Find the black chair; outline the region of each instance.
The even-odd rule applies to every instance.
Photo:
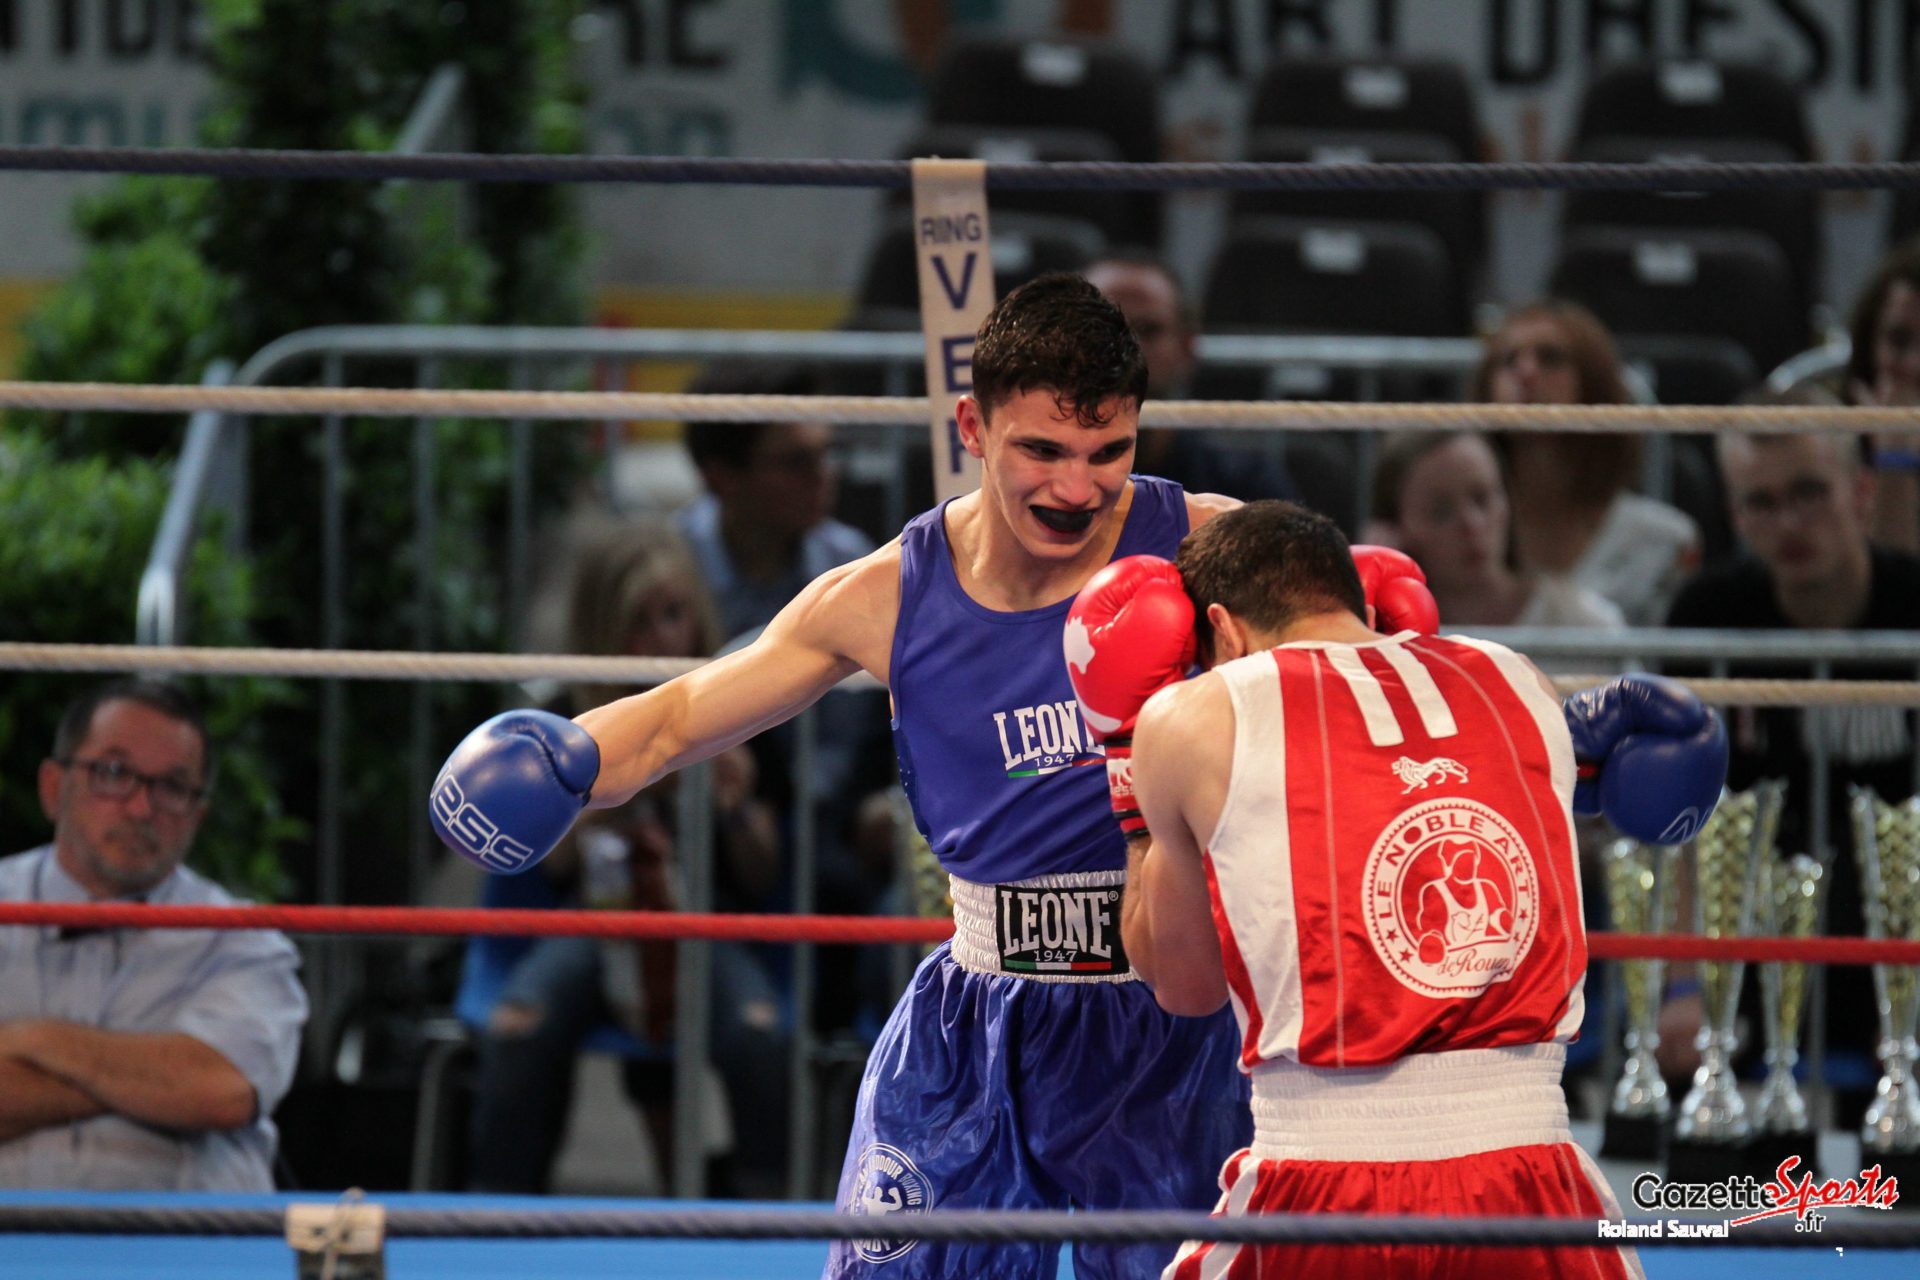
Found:
[[[1920,232],[1920,190],[1904,188],[1893,193],[1888,239],[1889,248],[1899,245]],[[1905,161],[1920,159],[1920,82],[1920,72],[1916,72],[1916,80],[1908,82],[1907,105],[1898,158]]]
[[[1248,123],[1250,135],[1271,128],[1435,135],[1448,141],[1457,160],[1476,160],[1484,153],[1472,85],[1463,66],[1445,59],[1280,58],[1270,63],[1254,89]]]
[[[1465,307],[1457,273],[1444,244],[1431,229],[1407,223],[1326,223],[1290,218],[1244,218],[1233,223],[1210,268],[1202,315],[1207,332],[1246,330],[1422,336],[1453,335],[1466,330]]]
[[[1104,134],[1080,129],[994,127],[977,125],[945,125],[925,127],[901,150],[902,157],[972,158],[991,162],[1110,162],[1124,159],[1113,139]],[[1030,213],[1075,219],[1098,226],[1109,244],[1154,245],[1162,232],[1157,193],[1086,190],[993,190],[989,197],[992,213]],[[911,207],[912,191],[901,187],[890,193],[887,203],[892,208]]]
[[[1564,224],[1568,227],[1597,226],[1747,230],[1765,236],[1781,247],[1799,289],[1795,312],[1804,317],[1818,289],[1821,241],[1819,195],[1814,191],[1759,190],[1718,192],[1573,192],[1565,200]],[[1574,160],[1619,163],[1687,160],[1720,163],[1786,163],[1796,158],[1777,142],[1756,138],[1660,138],[1608,135],[1577,143]]]
[[[1233,223],[1210,268],[1203,307],[1203,326],[1208,333],[1233,332],[1448,336],[1464,331],[1463,304],[1452,260],[1435,232],[1410,223],[1323,223],[1283,218],[1246,218]],[[1365,515],[1364,480],[1370,469],[1372,438],[1360,432],[1315,432],[1290,433],[1285,442],[1285,465],[1304,501],[1329,515],[1353,537]],[[1203,398],[1260,399],[1269,398],[1358,399],[1363,391],[1361,378],[1335,370],[1289,369],[1250,374],[1202,367],[1194,393]],[[1433,399],[1443,391],[1422,376],[1379,377],[1372,391],[1381,399]]]
[[[1779,73],[1761,66],[1688,60],[1618,65],[1596,74],[1583,93],[1574,136],[1575,145],[1603,137],[1760,139],[1774,142],[1792,159],[1806,162],[1815,158],[1802,89]]]
[[[1079,270],[1105,249],[1105,239],[1097,225],[1079,220],[1045,215],[1008,213],[988,216],[996,297],[1002,297],[1022,283],[1050,270]],[[871,247],[856,296],[856,309],[901,309],[919,312],[918,267],[910,212],[882,229]]]
[[[1646,367],[1657,401],[1663,404],[1721,405],[1734,403],[1759,383],[1762,375],[1748,351],[1732,338],[1713,335],[1693,335],[1622,333],[1615,336],[1623,360]]]
[[[1481,193],[1462,191],[1241,191],[1233,194],[1231,217],[1285,216],[1322,222],[1407,222],[1428,228],[1440,238],[1461,280],[1477,280],[1485,258],[1485,207]],[[1249,161],[1328,165],[1455,162],[1465,159],[1444,135],[1305,128],[1262,128],[1251,133],[1244,152]]]
[[[925,113],[927,125],[1074,131],[1108,138],[1121,161],[1149,162],[1161,159],[1161,112],[1158,78],[1136,53],[1114,44],[1069,37],[1025,38],[962,36],[950,41],[932,74]],[[1127,240],[1156,248],[1160,244],[1164,222],[1158,193],[1111,193],[1110,199],[1127,209],[1135,230]]]
[[[1799,292],[1784,254],[1771,240],[1751,232],[1670,230],[1653,233],[1591,226],[1568,231],[1551,276],[1550,292],[1585,303],[1617,335],[1724,338],[1745,353],[1755,371],[1769,369],[1807,344],[1806,315],[1794,308]]]

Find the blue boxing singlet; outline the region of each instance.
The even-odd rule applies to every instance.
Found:
[[[1062,651],[1062,633],[1071,598],[1038,609],[1010,612],[991,610],[966,595],[957,578],[945,533],[945,503],[911,520],[901,534],[901,591],[890,665],[894,739],[902,780],[919,828],[946,871],[977,883],[1004,883],[1057,873],[1116,870],[1126,866],[1125,842],[1110,813],[1103,755],[1081,718]],[[1132,504],[1113,555],[1153,554],[1172,559],[1189,526],[1182,486],[1162,479],[1135,475]]]

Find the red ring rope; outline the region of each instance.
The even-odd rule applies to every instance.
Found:
[[[839,944],[934,943],[952,936],[951,920],[897,917],[548,910],[291,905],[219,907],[108,903],[84,903],[0,902],[0,925],[68,926],[114,928],[276,929],[291,933],[426,936],[494,935],[833,943]],[[1587,938],[1591,956],[1606,959],[1792,961],[1852,965],[1875,963],[1920,964],[1920,941],[1876,940],[1853,937],[1780,938],[1762,937],[1712,939],[1688,935],[1595,933]]]

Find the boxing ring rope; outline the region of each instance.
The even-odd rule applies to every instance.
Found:
[[[211,410],[230,414],[395,417],[476,417],[539,420],[807,421],[836,425],[926,426],[931,401],[922,397],[704,395],[642,392],[570,392],[26,382],[0,382],[0,408],[169,414]],[[1920,411],[1912,407],[1848,406],[1539,405],[1470,403],[1305,401],[1152,401],[1143,406],[1139,422],[1148,427],[1307,431],[1489,430],[1606,433],[1710,433],[1742,430],[1855,433],[1913,430],[1920,425]]]
[[[1855,163],[1692,161],[1616,162],[1372,162],[1313,164],[1270,162],[986,161],[987,190],[1266,191],[1674,191],[1912,189],[1920,186],[1920,163],[1901,161]],[[385,153],[233,148],[136,148],[27,145],[0,147],[0,170],[290,179],[735,185],[903,189],[912,184],[911,161],[467,153]]]
[[[705,665],[701,660],[468,653],[187,647],[0,642],[0,669],[76,672],[143,672],[182,675],[228,675],[395,680],[451,679],[485,681],[516,681],[540,678],[608,683],[653,684]],[[1801,707],[1883,705],[1920,708],[1920,683],[1888,680],[1831,681],[1766,678],[1675,678],[1718,706]],[[1565,696],[1611,678],[1601,673],[1552,676],[1556,688]],[[850,687],[880,687],[864,674],[844,682]]]
[[[1149,1243],[1206,1240],[1246,1244],[1353,1245],[1412,1244],[1511,1247],[1548,1246],[1616,1249],[1622,1241],[1598,1237],[1598,1222],[1647,1226],[1662,1219],[1632,1217],[1620,1219],[1283,1214],[1228,1218],[1187,1211],[952,1210],[888,1215],[883,1229],[874,1217],[810,1210],[547,1209],[539,1210],[388,1208],[383,1212],[385,1234],[398,1237],[513,1239],[530,1237],[965,1241],[990,1243],[1037,1242]],[[0,1233],[174,1235],[280,1235],[286,1230],[286,1212],[270,1208],[61,1206],[0,1204]],[[1740,1244],[1776,1248],[1857,1246],[1906,1249],[1920,1244],[1920,1220],[1852,1218],[1827,1221],[1818,1233],[1801,1232],[1788,1222],[1758,1222],[1741,1230]],[[1720,1238],[1667,1235],[1633,1241],[1636,1247],[1725,1245]]]
[[[186,906],[113,902],[74,903],[0,902],[0,926],[245,930],[276,929],[287,933],[402,937],[482,935],[838,944],[940,943],[953,935],[953,921],[943,918],[552,909],[382,907],[310,905]],[[1589,934],[1589,952],[1592,958],[1821,963],[1835,965],[1920,964],[1920,941],[1839,937],[1702,937],[1678,934],[1608,933]]]

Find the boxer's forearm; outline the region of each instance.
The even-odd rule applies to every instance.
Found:
[[[1134,972],[1151,986],[1153,982],[1154,951],[1147,897],[1143,882],[1142,867],[1152,845],[1151,836],[1141,835],[1127,841],[1127,880],[1122,899],[1121,925],[1122,941]]]

